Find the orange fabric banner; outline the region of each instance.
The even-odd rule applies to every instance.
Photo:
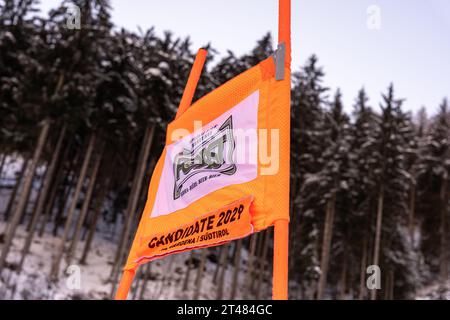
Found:
[[[190,224],[178,227],[162,234],[145,237],[141,238],[141,244],[144,247],[140,260],[150,260],[174,253],[185,251],[190,249],[211,246],[241,238],[251,234],[253,230],[250,208],[253,197],[249,196],[240,200],[234,202],[218,210],[206,214],[198,218]]]
[[[146,204],[126,265],[124,270],[134,270],[141,264],[173,253],[222,244],[243,237],[271,226],[278,220],[289,220],[289,154],[290,88],[289,81],[276,81],[274,57],[270,57],[200,99],[168,125],[166,145],[153,173]],[[284,66],[288,75],[288,66]]]

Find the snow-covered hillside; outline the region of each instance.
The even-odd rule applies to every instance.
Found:
[[[428,286],[425,287],[418,291],[416,298],[418,300],[450,300],[450,282],[448,282],[444,284],[438,283]]]
[[[100,234],[96,238],[86,265],[76,265],[70,268],[64,263],[63,268],[70,273],[62,272],[57,282],[50,281],[49,275],[52,256],[58,243],[57,238],[46,232],[42,238],[36,237],[31,248],[31,252],[26,259],[23,272],[17,274],[14,270],[20,257],[20,250],[26,233],[21,226],[17,235],[14,240],[14,245],[10,255],[8,267],[3,272],[0,279],[0,299],[110,299],[112,283],[108,280],[115,251],[115,246],[106,235]],[[143,299],[192,299],[194,292],[196,269],[191,271],[189,288],[184,292],[182,288],[186,270],[186,262],[189,257],[189,253],[182,253],[159,260],[151,262],[151,271]],[[208,258],[202,280],[201,299],[215,299],[217,290],[212,280],[216,265]],[[225,279],[225,299],[230,292],[232,267],[228,267]],[[270,286],[265,282],[262,298],[270,298]],[[74,271],[80,271],[80,285],[77,289]],[[135,281],[133,282],[139,285],[138,294],[141,290],[143,281]],[[129,298],[138,298],[132,289]],[[0,230],[4,230],[5,224],[0,222]],[[238,290],[237,299],[241,298],[242,291]],[[137,278],[143,279],[143,273],[138,273]],[[79,249],[77,258],[81,253]]]

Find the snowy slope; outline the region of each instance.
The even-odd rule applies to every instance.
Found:
[[[443,284],[439,283],[434,284],[423,288],[417,293],[416,299],[419,300],[450,300],[450,282],[448,282]]]
[[[8,259],[9,263],[7,269],[3,271],[0,280],[0,299],[109,299],[112,287],[111,282],[108,280],[115,251],[115,245],[103,234],[96,235],[88,260],[88,265],[78,265],[80,272],[80,288],[74,288],[74,279],[73,274],[65,274],[64,270],[70,271],[74,269],[66,269],[67,265],[64,260],[61,265],[62,269],[58,282],[50,282],[49,277],[52,255],[56,250],[58,239],[46,232],[42,238],[36,237],[24,265],[24,271],[18,275],[16,272],[12,271],[19,260],[21,247],[26,234],[22,226],[18,230],[11,252]],[[146,299],[192,299],[197,268],[191,270],[189,289],[185,292],[181,290],[186,270],[186,261],[190,253],[176,254],[151,263],[151,275],[147,285],[144,297]],[[212,280],[216,264],[207,259],[206,267],[202,281],[201,299],[215,299],[217,290]],[[233,268],[228,266],[225,281],[224,298],[229,298]],[[270,299],[270,287],[269,283],[264,283],[264,291],[260,297]],[[78,246],[76,258],[74,264],[78,261],[84,242]],[[239,284],[242,286],[244,275],[241,271]],[[238,287],[237,299],[241,298],[242,291]],[[4,230],[5,224],[0,222],[0,232]],[[142,285],[142,281],[135,280],[135,284]],[[143,274],[138,273],[137,278],[143,278]],[[246,259],[243,254],[243,264]]]

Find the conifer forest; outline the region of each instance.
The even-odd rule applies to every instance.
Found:
[[[189,38],[181,38],[168,31],[159,36],[153,29],[132,32],[113,24],[109,0],[74,0],[81,9],[81,29],[73,30],[66,28],[66,0],[47,14],[40,13],[36,0],[0,0],[0,299],[112,299],[145,203],[152,171],[164,147],[166,126],[174,119],[196,52]],[[313,55],[300,66],[293,66],[291,101],[291,160],[289,266],[289,299],[450,299],[450,105],[443,91],[440,106],[425,106],[417,113],[408,111],[406,97],[397,96],[395,83],[386,83],[385,91],[370,98],[362,87],[351,106],[344,106],[340,89],[334,92],[325,87],[326,67],[321,65],[320,57]],[[272,285],[273,229],[269,229],[222,246],[196,250],[153,261],[139,269],[130,294],[135,299],[270,299]],[[232,51],[219,55],[212,44],[207,46],[208,56],[195,96],[196,100],[271,55],[277,43],[270,33],[264,34],[249,53],[237,57]],[[374,265],[380,268],[380,290],[367,289],[368,267]],[[79,267],[82,287],[73,289],[67,281]]]

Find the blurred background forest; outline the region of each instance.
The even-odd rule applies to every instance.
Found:
[[[179,38],[170,32],[158,37],[152,29],[136,33],[112,25],[108,0],[86,0],[64,1],[44,18],[40,15],[35,0],[0,0],[0,299],[64,299],[111,298],[142,212],[153,168],[164,146],[166,125],[174,118],[196,51],[187,39]],[[368,97],[363,88],[355,98],[351,114],[345,111],[340,91],[330,92],[323,84],[325,72],[316,56],[311,56],[299,70],[293,70],[291,152],[290,299],[450,299],[449,271],[450,111],[445,91],[437,114],[427,114],[425,107],[415,115],[405,111],[403,97],[397,97],[392,83],[377,97]],[[268,299],[271,295],[272,230],[268,230],[223,246],[193,251],[150,263],[140,270],[131,293],[134,299],[192,298],[213,299]],[[237,56],[230,52],[212,61],[216,53],[212,47],[196,93],[197,99],[272,54],[275,43],[271,35],[266,33],[248,54]],[[366,287],[366,267],[374,264],[381,267],[381,290],[369,291]],[[81,8],[81,28],[73,31],[66,26],[67,8],[73,2]],[[81,288],[73,289],[67,283],[68,265],[79,265],[82,273]]]

